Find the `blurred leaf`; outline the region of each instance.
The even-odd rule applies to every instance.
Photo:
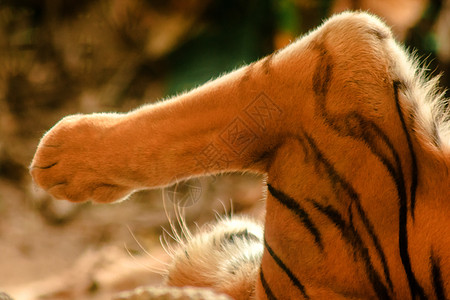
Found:
[[[172,71],[168,80],[167,93],[171,95],[192,88],[233,69],[260,58],[273,50],[271,46],[273,16],[270,10],[270,1],[249,1],[244,4],[234,1],[216,1],[215,6],[207,12],[211,22],[193,38],[171,54],[168,59]]]
[[[291,34],[296,37],[302,30],[300,17],[297,11],[298,8],[293,0],[280,0],[278,1],[274,1],[275,11],[276,11],[277,25],[279,31],[286,32]]]

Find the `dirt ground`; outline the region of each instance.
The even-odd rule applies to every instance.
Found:
[[[163,277],[158,273],[169,259],[159,241],[163,233],[162,226],[170,231],[162,199],[163,191],[140,192],[127,201],[110,205],[76,204],[48,199],[44,192],[37,190],[30,182],[29,190],[25,193],[6,181],[0,181],[0,254],[0,290],[6,292],[16,300],[39,299],[109,299],[120,291],[132,289],[138,286],[161,284]],[[195,203],[185,208],[186,219],[194,231],[205,222],[214,219],[214,213],[224,214],[230,211],[230,197],[238,197],[233,209],[239,211],[261,216],[264,203],[259,201],[262,197],[262,182],[260,177],[252,176],[243,179],[236,175],[231,175],[213,179],[216,185],[218,181],[222,190],[204,189]],[[212,179],[200,179],[202,187],[208,188]],[[167,211],[173,217],[172,202],[166,199]],[[230,194],[228,188],[234,185],[234,192]]]

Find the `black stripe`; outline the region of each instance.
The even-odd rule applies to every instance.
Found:
[[[364,118],[356,112],[351,112],[346,115],[331,115],[326,109],[326,98],[332,76],[333,66],[331,55],[327,51],[322,45],[318,45],[317,49],[322,57],[316,69],[313,79],[313,88],[316,95],[316,102],[319,112],[326,124],[342,135],[346,136],[350,136],[365,143],[371,151],[382,163],[387,169],[396,186],[397,192],[399,199],[399,251],[401,259],[408,281],[412,299],[417,296],[421,299],[427,299],[423,289],[419,284],[412,270],[408,248],[407,223],[407,209],[408,203],[405,183],[399,155],[392,143],[384,132],[373,122]],[[415,156],[409,135],[407,131],[405,132],[412,161],[412,166],[411,203],[413,207],[415,204],[415,196],[417,184],[417,166],[415,160]],[[398,87],[399,83],[394,83],[395,100],[398,106]],[[407,129],[402,115],[400,112],[400,120],[405,131]],[[388,148],[388,153],[383,154],[382,145]],[[394,159],[393,164],[390,160],[389,157]]]
[[[314,242],[323,252],[324,248],[322,240],[321,235],[317,227],[315,226],[307,212],[292,198],[288,195],[281,191],[275,188],[271,184],[267,184],[269,192],[278,202],[286,207],[290,210],[296,215],[298,216],[301,222],[306,228],[314,237]]]
[[[395,99],[397,111],[402,125],[402,128],[406,137],[409,150],[411,158],[411,181],[412,179],[410,190],[410,204],[411,214],[414,219],[415,206],[416,200],[416,193],[418,181],[418,172],[417,161],[414,149],[412,142],[411,137],[407,129],[404,117],[401,111],[398,92],[399,93],[400,82],[394,81],[393,83]]]
[[[264,291],[266,295],[266,298],[270,300],[277,300],[277,299],[274,295],[270,287],[265,279],[262,268],[262,266],[261,265],[260,272],[260,277],[261,283],[263,287]]]
[[[373,226],[369,220],[367,216],[360,203],[359,196],[352,186],[337,172],[333,166],[318,148],[313,138],[306,134],[305,136],[318,161],[324,166],[330,180],[334,188],[338,185],[345,191],[350,198],[352,202],[349,204],[354,204],[361,219],[375,247],[377,253],[381,261],[383,267],[383,271],[387,282],[391,291],[393,290],[393,284],[391,280],[390,275],[389,269],[387,263],[386,257],[382,249],[379,239],[374,230]],[[339,199],[338,191],[335,190],[336,198]]]
[[[268,244],[265,238],[264,240],[264,244],[266,249],[270,255],[281,269],[284,271],[294,285],[294,286],[298,288],[302,294],[306,299],[310,299],[309,297],[306,293],[305,288],[300,282],[296,276],[293,273],[279,257]]]
[[[255,64],[256,63],[252,63],[248,65],[245,68],[244,74],[243,74],[239,83],[240,88],[242,88],[242,85],[248,82],[251,77],[252,77],[253,71]]]
[[[406,192],[406,187],[403,186],[399,191],[400,204],[399,211],[399,245],[400,255],[407,277],[411,293],[411,298],[415,299],[417,295],[421,299],[427,299],[427,298],[423,289],[418,282],[412,269],[410,258],[408,251],[407,217],[408,210],[408,206]],[[415,206],[415,196],[417,184],[417,168],[415,155],[412,146],[409,135],[407,132],[402,113],[401,113],[399,104],[398,93],[398,81],[393,83],[395,102],[396,100],[396,105],[402,125],[403,129],[407,138],[410,153],[412,161],[412,183],[410,189],[412,216],[414,216],[413,210],[414,212],[413,206]],[[400,177],[403,177],[402,173]]]
[[[436,258],[432,253],[430,256],[431,270],[433,286],[435,295],[438,300],[442,300],[447,299],[445,296],[444,286],[440,267],[440,262],[439,258]]]
[[[368,249],[365,247],[361,237],[354,227],[347,223],[336,209],[328,205],[324,206],[313,199],[306,199],[310,201],[318,211],[325,215],[339,230],[342,236],[347,243],[350,244],[356,253],[362,260],[364,264],[366,272],[379,299],[391,299],[387,287],[382,283],[381,278],[377,271],[374,268],[371,262]]]
[[[276,52],[273,53],[265,57],[262,61],[262,69],[265,75],[269,75],[271,71],[271,68],[272,60],[274,57],[276,53]]]

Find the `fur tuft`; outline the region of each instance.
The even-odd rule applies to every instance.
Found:
[[[216,222],[201,229],[199,233],[187,238],[172,252],[172,262],[168,268],[166,282],[170,286],[189,286],[208,287],[231,296],[235,299],[254,299],[257,274],[263,253],[263,227],[259,224],[245,218],[239,217],[227,218],[223,217]]]
[[[445,92],[438,87],[440,75],[430,78],[426,73],[426,68],[421,67],[418,59],[414,54],[410,54],[393,40],[389,40],[388,52],[391,56],[392,73],[402,84],[401,90],[404,96],[401,98],[403,107],[410,112],[413,122],[413,129],[418,134],[418,138],[423,142],[426,147],[434,152],[440,153],[445,158],[450,156],[450,121],[449,100],[444,97]]]

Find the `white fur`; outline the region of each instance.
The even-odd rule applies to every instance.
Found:
[[[193,236],[189,233],[185,235],[185,240],[179,240],[179,246],[171,252],[172,262],[168,268],[166,281],[168,285],[177,286],[191,286],[210,287],[217,291],[230,295],[237,299],[253,299],[255,294],[255,284],[263,252],[263,226],[247,218],[239,217],[232,218],[224,218],[203,228],[200,232]],[[243,232],[248,234],[238,235]]]
[[[403,107],[412,112],[414,122],[413,128],[428,148],[442,153],[444,157],[450,155],[450,113],[447,106],[449,100],[444,98],[444,92],[438,88],[439,76],[432,78],[428,78],[426,74],[426,69],[422,69],[416,57],[408,54],[406,50],[392,39],[389,39],[387,45],[386,51],[390,56],[392,69],[391,72],[405,85],[402,91],[405,97],[401,98]]]

